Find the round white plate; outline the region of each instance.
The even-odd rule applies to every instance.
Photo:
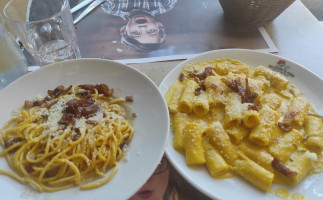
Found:
[[[133,68],[122,64],[111,61],[98,59],[82,59],[62,62],[47,66],[33,72],[29,73],[18,79],[2,90],[0,92],[0,126],[2,126],[11,116],[14,109],[24,104],[24,100],[33,100],[37,95],[46,96],[48,89],[55,89],[58,85],[85,84],[97,84],[104,83],[116,90],[115,94],[120,97],[133,96],[134,100],[130,105],[132,111],[137,115],[133,123],[135,132],[126,155],[128,161],[121,159],[117,173],[110,182],[103,186],[96,189],[86,190],[81,190],[77,187],[52,193],[39,193],[31,188],[21,184],[6,176],[0,175],[0,199],[12,200],[17,199],[44,200],[65,199],[88,200],[93,199],[97,200],[118,199],[123,200],[128,198],[134,194],[149,178],[159,163],[164,153],[169,129],[169,117],[166,104],[158,88],[147,76]],[[10,170],[4,157],[0,157],[0,169]]]
[[[159,87],[159,88],[164,95],[171,84],[178,79],[180,71],[185,64],[189,62],[205,61],[223,58],[230,58],[239,60],[252,67],[256,67],[260,65],[274,69],[282,73],[289,79],[291,84],[294,84],[303,91],[304,98],[307,98],[319,114],[323,115],[323,82],[320,78],[301,66],[291,61],[281,57],[267,53],[260,52],[252,50],[236,49],[229,49],[225,50],[216,50],[202,54],[187,60],[176,67],[164,78]],[[173,133],[171,133],[167,140],[166,154],[168,158],[180,174],[190,183],[203,193],[213,199],[233,200],[240,199],[238,200],[260,199],[265,200],[280,199],[273,193],[266,193],[259,190],[237,176],[227,179],[216,179],[211,177],[208,173],[206,167],[190,167],[186,165],[184,156],[175,150],[172,145]],[[291,194],[296,193],[300,193],[306,196],[310,200],[323,200],[323,173],[319,174],[315,174],[307,178],[295,187],[290,187],[273,185],[273,192],[277,188],[285,188],[289,190]]]

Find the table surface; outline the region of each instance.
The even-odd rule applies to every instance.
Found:
[[[323,26],[299,0],[297,0],[288,8],[271,23],[264,27],[279,51],[278,53],[272,53],[284,57],[297,63],[303,66],[319,76],[319,77],[323,79]],[[131,66],[143,72],[149,77],[158,85],[170,70],[183,61],[184,60],[177,60],[175,61],[168,61],[151,63],[129,64]]]
[[[303,66],[317,75],[323,80],[323,26],[299,0],[297,0],[271,23],[264,27],[279,51],[277,53],[273,53],[295,62]],[[174,61],[167,61],[150,63],[130,64],[129,65],[137,69],[147,75],[158,86],[169,71],[184,60],[176,60]],[[185,197],[181,197],[181,199],[209,199],[192,188],[189,184],[185,183],[189,189],[185,195]]]

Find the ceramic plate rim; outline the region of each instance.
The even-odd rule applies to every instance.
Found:
[[[144,173],[139,171],[138,175],[133,175],[139,180],[131,179],[130,172],[128,172],[129,177],[129,182],[134,183],[133,187],[129,188],[122,192],[115,192],[115,194],[110,196],[118,196],[122,198],[128,198],[136,192],[149,178],[154,171],[160,160],[164,154],[166,147],[166,143],[169,133],[169,118],[167,106],[159,89],[153,81],[148,76],[136,69],[130,66],[110,60],[93,58],[84,58],[80,59],[64,61],[42,67],[35,71],[30,72],[19,78],[4,88],[0,92],[0,97],[9,94],[11,89],[20,88],[21,90],[21,84],[29,81],[37,76],[44,75],[50,75],[45,73],[53,72],[60,73],[63,67],[69,67],[65,70],[68,74],[70,71],[76,78],[70,81],[74,83],[78,76],[88,76],[82,73],[88,72],[87,71],[85,64],[92,64],[91,67],[107,73],[99,76],[102,83],[102,77],[105,76],[109,79],[113,79],[110,74],[114,69],[113,74],[122,79],[122,75],[117,74],[118,72],[134,76],[128,79],[138,81],[126,88],[121,88],[121,92],[132,89],[141,93],[134,97],[134,101],[130,107],[143,107],[144,102],[136,102],[136,98],[140,99],[144,99],[145,96],[140,97],[139,95],[146,95],[148,100],[148,96],[141,91],[145,89],[155,95],[152,100],[156,100],[156,104],[159,103],[156,109],[153,109],[153,114],[149,113],[152,117],[151,121],[153,125],[161,124],[157,126],[161,129],[156,131],[153,134],[149,133],[135,133],[133,139],[130,143],[130,149],[133,142],[137,145],[141,144],[145,141],[138,141],[141,140],[149,140],[142,137],[147,135],[150,140],[154,136],[161,140],[154,142],[150,142],[155,144],[155,146],[150,153],[139,152],[143,150],[148,151],[147,147],[140,146],[138,147],[134,145],[127,154],[131,156],[127,162],[120,161],[120,167],[115,177],[117,177],[121,170],[129,163],[133,164],[137,162],[136,168],[141,164],[134,160],[137,160],[143,161],[145,157],[149,163],[146,163],[142,170],[147,169]],[[134,127],[143,132],[151,129],[144,123],[145,119],[143,117],[148,115],[147,110],[134,110],[137,115],[134,121]],[[109,183],[97,189],[86,191],[82,191],[77,187],[74,188],[68,193],[73,195],[73,199],[77,199],[82,194],[90,195],[91,191],[99,192],[107,187]],[[65,190],[53,193],[43,193],[36,196],[38,197],[28,196],[22,196],[21,199],[35,198],[42,199],[55,195],[61,194],[65,192]],[[0,100],[0,102],[4,102],[12,97],[5,97]],[[0,165],[3,166],[4,159],[3,156],[0,160]],[[18,188],[27,187],[17,182]],[[62,74],[62,78],[67,78],[71,75]],[[100,196],[95,199],[105,199],[107,196]],[[137,83],[144,88],[135,88]],[[73,69],[80,69],[80,71],[71,72]],[[89,76],[95,79],[94,73],[89,75]],[[7,181],[11,179],[1,175],[1,178],[5,177]],[[95,82],[95,80],[88,80],[85,82]],[[0,118],[3,119],[7,119],[10,117],[8,116]],[[45,91],[40,91],[37,93],[42,93],[43,96]],[[1,121],[0,123],[1,127],[5,121]],[[71,80],[65,80],[62,82],[68,82]],[[33,191],[29,191],[34,194],[38,194]],[[107,66],[105,70],[103,65]],[[46,88],[50,90],[55,88]],[[80,195],[74,196],[75,193]],[[124,80],[122,81],[126,82],[129,80]],[[160,133],[160,137],[156,135]],[[118,191],[119,187],[114,191]],[[141,134],[140,137],[136,135]],[[152,145],[146,145],[150,147]],[[140,115],[144,116],[141,118]],[[111,185],[113,180],[112,178]]]
[[[310,76],[314,77],[319,82],[323,84],[323,80],[317,75],[308,69],[303,66],[284,57],[268,53],[255,50],[245,49],[221,49],[219,50],[215,50],[202,53],[188,59],[180,63],[173,68],[164,78],[160,83],[159,88],[164,95],[174,78],[174,74],[178,75],[179,72],[187,63],[192,62],[200,61],[213,60],[220,57],[215,56],[220,55],[228,54],[230,56],[222,57],[220,58],[231,58],[232,54],[246,54],[255,56],[256,55],[265,56],[269,58],[274,58],[278,60],[283,60],[292,65],[297,67],[301,71],[306,73]],[[211,198],[224,199],[232,199],[224,195],[216,194],[216,192],[212,192],[205,189],[201,183],[201,181],[197,183],[192,177],[196,178],[196,175],[193,176],[184,172],[186,168],[183,164],[183,160],[178,161],[174,160],[175,155],[173,155],[173,152],[177,152],[171,148],[173,148],[171,143],[173,135],[172,131],[170,129],[170,135],[167,142],[166,153],[168,158],[174,167],[181,175],[187,181],[196,188],[200,191],[207,196]],[[195,169],[194,167],[190,169],[195,173]],[[210,59],[211,56],[214,56],[214,59]],[[323,177],[323,173],[319,174]],[[323,109],[320,110],[322,113]],[[266,62],[262,64],[267,64]],[[321,100],[321,105],[323,104]],[[182,168],[185,167],[185,169]]]

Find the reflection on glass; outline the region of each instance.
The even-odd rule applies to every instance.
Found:
[[[0,89],[1,89],[13,81],[27,72],[27,63],[25,58],[22,53],[22,52],[15,41],[13,37],[9,32],[4,21],[0,15]]]
[[[77,42],[75,30],[68,0],[35,0],[31,1],[19,0],[10,0],[4,8],[4,14],[7,19],[22,42],[24,46],[35,59],[38,63],[41,66],[68,59],[80,58],[80,51]]]

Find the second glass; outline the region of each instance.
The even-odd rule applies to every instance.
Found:
[[[4,8],[4,14],[7,20],[14,30],[26,49],[35,59],[37,63],[41,66],[64,60],[79,58],[81,57],[79,47],[77,43],[77,38],[75,30],[68,0],[34,0],[30,1],[22,0],[10,0]]]
[[[13,81],[19,77],[27,73],[27,61],[18,45],[14,39],[14,38],[10,33],[4,21],[0,14],[0,89],[4,88],[6,86]]]

